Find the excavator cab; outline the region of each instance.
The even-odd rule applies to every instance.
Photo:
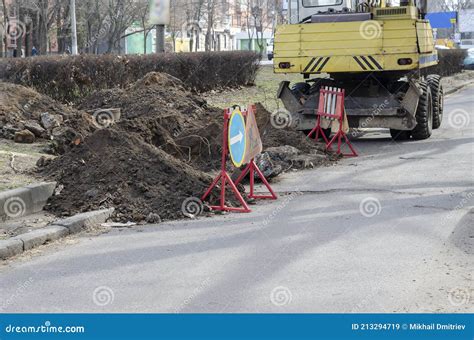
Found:
[[[289,24],[295,24],[307,22],[313,22],[315,16],[343,13],[370,13],[374,8],[405,7],[412,6],[417,8],[420,15],[423,19],[427,11],[427,0],[403,0],[399,1],[381,0],[290,0],[289,7]]]
[[[352,6],[353,0],[290,0],[289,13],[290,23],[293,24],[301,23],[311,19],[314,14],[328,13],[347,12],[351,10]]]

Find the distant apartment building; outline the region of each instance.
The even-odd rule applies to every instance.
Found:
[[[221,0],[214,14],[213,26],[211,30],[212,50],[222,51],[233,50],[253,50],[265,53],[265,48],[267,44],[271,40],[276,22],[276,7],[280,4],[282,0]],[[207,14],[205,11],[202,17],[198,24],[194,23],[183,24],[183,29],[176,41],[176,51],[189,51],[191,50],[204,51],[206,47],[206,36],[208,32],[208,21]],[[196,36],[196,31],[188,30],[189,27],[193,28],[197,26],[199,29],[199,36]]]

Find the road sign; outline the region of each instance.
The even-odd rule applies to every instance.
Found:
[[[170,21],[170,0],[150,0],[150,4],[149,25],[169,25]]]
[[[247,112],[246,121],[246,135],[247,139],[246,143],[246,150],[244,160],[244,165],[248,163],[259,154],[262,152],[263,147],[255,115],[255,105],[249,105]]]
[[[229,151],[233,164],[237,167],[242,166],[244,159],[246,147],[246,134],[245,121],[240,109],[235,109],[232,113],[229,121],[228,132],[228,139]]]

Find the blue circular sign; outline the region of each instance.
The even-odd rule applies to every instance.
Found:
[[[232,114],[229,121],[228,132],[228,142],[229,150],[232,162],[237,167],[242,166],[245,154],[246,146],[246,142],[245,121],[241,111],[236,109]]]

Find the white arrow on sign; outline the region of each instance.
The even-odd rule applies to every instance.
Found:
[[[232,145],[238,142],[241,143],[243,139],[243,135],[241,131],[239,131],[239,134],[233,137],[231,137],[230,142],[231,146]]]

